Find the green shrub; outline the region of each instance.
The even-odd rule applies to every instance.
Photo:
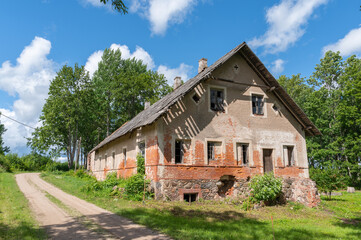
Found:
[[[341,189],[339,188],[345,187],[345,179],[340,173],[337,169],[329,165],[325,168],[323,169],[319,169],[311,168],[310,171],[310,178],[314,181],[315,181],[317,186],[320,191],[328,193],[330,200],[331,198],[331,193],[336,190]]]
[[[144,184],[145,184],[145,188],[147,189],[148,184],[149,186],[150,181],[144,179],[145,175],[140,174],[136,174],[125,180],[124,193],[124,197],[129,200],[140,201],[143,199]],[[145,195],[147,199],[151,197],[151,194],[146,190]]]
[[[5,156],[0,154],[0,172],[11,172],[11,167],[6,157]]]
[[[138,154],[137,157],[137,173],[143,175],[145,175],[145,161],[144,157],[140,154]]]
[[[282,181],[280,178],[276,178],[273,174],[274,173],[265,173],[267,174],[254,176],[251,180],[249,185],[251,189],[251,194],[254,198],[255,200],[259,202],[261,201],[265,201],[265,203],[270,203],[274,201],[281,194],[282,188]]]
[[[52,172],[62,171],[64,172],[69,170],[67,162],[63,162],[63,163],[55,161],[50,161],[52,162],[48,162],[45,167],[45,171]]]

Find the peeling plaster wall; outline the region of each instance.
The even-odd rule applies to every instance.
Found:
[[[214,78],[204,81],[174,105],[162,119],[158,120],[158,136],[160,156],[160,165],[158,169],[158,182],[166,181],[168,185],[172,185],[170,180],[218,180],[225,175],[235,176],[238,181],[243,181],[253,175],[263,173],[263,149],[272,149],[273,170],[276,176],[299,178],[308,178],[308,170],[307,155],[304,129],[272,92],[268,92],[266,88],[236,84],[217,80],[222,79],[232,80],[241,83],[266,86],[265,84],[240,55],[235,55],[227,62],[212,74]],[[215,112],[210,109],[210,98],[209,94],[211,88],[224,90],[226,107],[224,112]],[[236,143],[244,143],[249,144],[249,162],[247,167],[237,162],[236,149]],[[252,94],[264,95],[264,116],[252,114]],[[186,144],[183,164],[175,164],[175,140],[183,140]],[[283,146],[294,146],[294,157],[296,164],[292,167],[285,166]],[[207,161],[207,141],[217,142],[215,160]],[[158,184],[158,192],[170,191],[164,184]],[[197,93],[201,98],[197,104],[191,97]],[[278,112],[273,109],[274,103],[278,107]],[[180,189],[179,194],[184,190]]]

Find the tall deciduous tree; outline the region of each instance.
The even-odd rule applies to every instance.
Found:
[[[98,65],[98,69],[94,74],[93,78],[97,99],[96,101],[99,105],[99,116],[103,116],[99,120],[100,125],[99,127],[100,139],[108,135],[120,126],[143,110],[145,101],[153,103],[172,90],[167,84],[164,76],[157,73],[151,70],[147,70],[147,66],[141,60],[131,59],[122,59],[120,50],[105,49],[102,58]]]
[[[90,134],[83,134],[88,131],[92,133],[91,123],[88,122],[92,120],[91,106],[92,86],[88,73],[85,70],[83,66],[79,67],[76,63],[74,68],[66,65],[58,72],[56,77],[52,81],[49,88],[49,96],[44,105],[40,119],[43,123],[42,127],[36,129],[30,144],[33,148],[46,151],[51,147],[57,152],[64,151],[67,155],[69,169],[73,165],[76,153],[76,151],[80,151],[76,144],[82,135],[88,136]]]
[[[10,151],[9,147],[4,146],[3,138],[3,134],[4,134],[6,130],[3,124],[2,125],[0,121],[0,155],[4,155],[6,153]],[[1,116],[1,112],[0,114]]]

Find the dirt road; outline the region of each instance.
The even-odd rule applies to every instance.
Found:
[[[166,236],[153,231],[143,226],[136,224],[129,220],[119,216],[85,201],[66,193],[41,179],[38,173],[26,173],[16,175],[16,179],[20,189],[29,200],[30,206],[40,224],[45,227],[50,239],[137,239],[141,240],[156,239],[171,239]]]

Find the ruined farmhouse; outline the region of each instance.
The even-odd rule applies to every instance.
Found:
[[[145,157],[146,177],[151,180],[151,186],[157,199],[181,200],[214,199],[242,194],[248,191],[247,183],[252,176],[270,171],[284,179],[283,190],[287,199],[299,201],[310,206],[317,204],[318,199],[316,186],[309,178],[308,164],[305,137],[319,135],[319,131],[270,73],[246,43],[242,43],[209,66],[204,58],[199,61],[198,75],[182,84],[180,78],[175,78],[173,91],[151,106],[146,104],[144,110],[105,139],[89,153],[88,167],[98,179],[104,179],[109,172],[117,172],[118,177],[126,178],[136,173],[136,155],[141,154]]]

